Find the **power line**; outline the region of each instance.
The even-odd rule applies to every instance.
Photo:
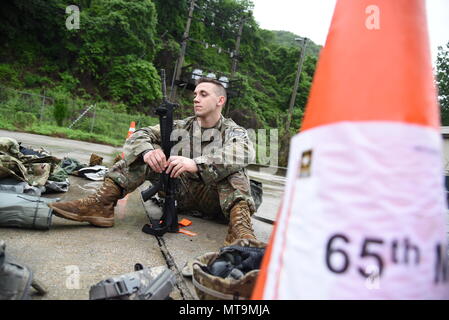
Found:
[[[238,9],[231,11],[227,18],[220,17],[220,8],[216,6],[214,8],[213,4],[217,5],[219,1],[210,2],[212,1],[206,1],[202,3],[203,6],[198,5],[199,0],[191,0],[187,17],[187,21],[181,43],[181,47],[179,57],[176,62],[175,69],[173,76],[171,91],[171,99],[175,99],[177,88],[175,82],[179,83],[181,79],[181,74],[186,53],[187,43],[189,40],[204,45],[208,49],[210,44],[202,40],[197,40],[189,37],[190,28],[193,21],[199,21],[209,28],[212,27],[215,31],[220,30],[223,39],[225,32],[235,36],[235,30],[232,28],[238,23],[239,29],[237,35],[235,50],[225,49],[215,44],[210,45],[211,48],[215,48],[219,54],[224,53],[228,54],[232,59],[232,63],[231,74],[234,75],[236,71],[239,55],[240,43],[244,24],[249,17],[243,18]],[[196,8],[198,13],[196,17],[192,16]],[[215,25],[217,21],[219,25]]]

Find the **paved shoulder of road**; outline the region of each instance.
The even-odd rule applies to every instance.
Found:
[[[33,294],[33,299],[88,299],[90,286],[110,277],[132,272],[135,263],[140,263],[148,267],[167,266],[177,274],[178,283],[172,294],[173,299],[195,299],[196,295],[191,280],[182,276],[180,272],[187,261],[206,252],[217,252],[222,245],[227,232],[227,225],[210,220],[181,216],[192,220],[193,224],[185,229],[198,234],[192,237],[181,233],[164,235],[163,242],[141,231],[143,225],[148,222],[146,203],[142,202],[139,189],[132,193],[115,208],[115,226],[111,228],[97,228],[88,224],[65,220],[53,215],[51,230],[46,231],[6,228],[0,228],[0,238],[6,241],[7,253],[33,270],[36,277],[48,287],[50,293],[42,298]],[[10,137],[22,142],[23,146],[43,147],[59,158],[67,156],[72,157],[84,163],[88,163],[91,154],[95,153],[103,157],[106,163],[112,163],[113,156],[122,149],[91,143],[25,133],[20,133],[0,130],[0,137]],[[67,193],[44,195],[53,198],[58,197],[64,200],[78,199],[93,193],[102,183],[70,176],[71,185]],[[273,226],[253,218],[255,233],[259,240],[268,242]],[[264,205],[267,210],[275,210],[275,205],[269,201]],[[264,194],[264,199],[269,199],[278,188],[274,189]]]
[[[0,130],[0,137],[8,137],[16,139],[18,142],[22,142],[24,146],[36,147],[37,148],[43,147],[51,151],[52,155],[59,158],[68,157],[74,158],[83,163],[88,163],[91,154],[94,153],[104,158],[105,162],[110,163],[112,162],[114,154],[122,151],[122,148],[82,141],[60,138],[28,133]]]

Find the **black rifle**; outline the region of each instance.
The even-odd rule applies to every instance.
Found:
[[[141,192],[142,200],[146,201],[150,199],[160,190],[164,191],[165,197],[163,208],[163,214],[160,220],[156,220],[150,219],[150,224],[146,224],[141,230],[146,233],[157,236],[161,236],[167,232],[175,233],[179,230],[175,196],[175,187],[176,179],[170,177],[166,172],[161,172],[159,181],[150,188]],[[156,108],[156,113],[159,117],[161,137],[161,146],[167,160],[169,159],[173,143],[170,139],[173,127],[173,109],[179,105],[168,102],[166,95],[165,70],[161,69],[161,74],[163,101],[161,105]]]

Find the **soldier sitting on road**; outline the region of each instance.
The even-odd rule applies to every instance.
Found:
[[[225,246],[237,239],[255,239],[250,216],[257,210],[250,191],[250,184],[245,167],[254,158],[254,150],[249,140],[247,131],[230,119],[224,118],[221,113],[227,98],[225,89],[219,81],[204,78],[199,80],[194,92],[194,116],[174,122],[173,135],[178,129],[178,136],[183,139],[172,148],[172,154],[168,160],[160,147],[161,141],[159,125],[143,128],[135,132],[126,142],[124,146],[125,159],[116,163],[106,175],[104,183],[95,194],[79,200],[49,204],[57,216],[76,221],[88,222],[95,226],[110,227],[114,226],[114,208],[118,200],[135,190],[146,180],[157,181],[159,174],[164,171],[180,181],[176,196],[178,212],[197,211],[206,216],[218,218],[223,217],[230,223],[225,241]],[[184,156],[173,155],[174,149],[180,149]]]

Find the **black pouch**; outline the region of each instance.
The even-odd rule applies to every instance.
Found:
[[[251,195],[255,203],[256,209],[257,210],[260,206],[262,202],[263,192],[263,187],[261,182],[254,180],[250,179],[250,181]]]

